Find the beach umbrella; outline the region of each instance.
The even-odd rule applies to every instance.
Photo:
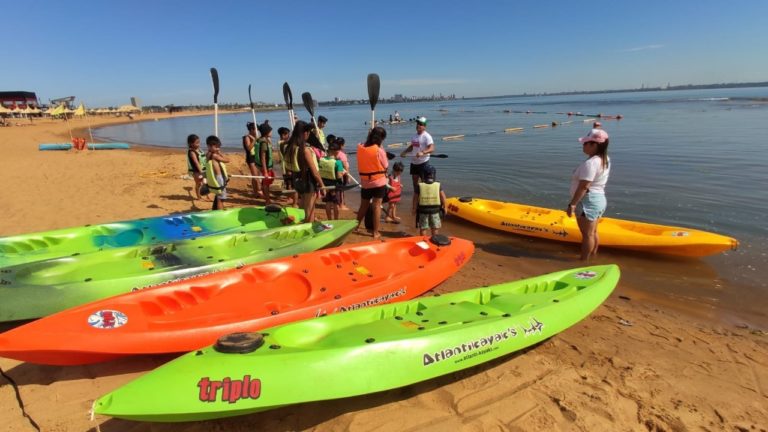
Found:
[[[52,116],[55,116],[60,115],[64,113],[64,106],[62,105],[60,105],[55,108],[51,110],[52,109],[49,109],[48,114]]]
[[[83,103],[81,101],[81,103],[78,108],[74,111],[74,115],[77,116],[84,116],[86,115],[86,111]]]

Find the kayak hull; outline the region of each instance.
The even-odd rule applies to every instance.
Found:
[[[148,246],[119,248],[82,255],[59,258],[0,268],[3,283],[0,287],[0,321],[7,321],[37,318],[100,299],[155,286],[175,280],[184,279],[249,264],[315,250],[339,244],[347,234],[358,225],[355,220],[338,220],[327,226],[319,224],[302,224],[238,234],[217,235]]]
[[[147,421],[191,421],[241,415],[293,404],[361,395],[405,386],[475,366],[533,345],[557,334],[589,315],[613,290],[619,279],[619,267],[609,265],[574,269],[514,282],[306,320],[263,330],[263,345],[248,353],[223,353],[219,347],[209,347],[186,354],[106,395],[95,402],[93,412],[115,417]]]
[[[458,271],[473,256],[474,246],[470,241],[452,237],[449,245],[438,245],[421,236],[349,245],[288,257],[167,284],[151,289],[125,294],[67,310],[16,328],[0,335],[0,356],[35,363],[59,365],[77,365],[109,360],[126,355],[186,352],[212,344],[223,334],[241,331],[253,331],[294,321],[396,301],[409,300],[433,288]],[[111,320],[106,326],[104,316]]]
[[[245,232],[278,227],[299,222],[304,218],[303,210],[291,208],[263,207],[247,207],[217,211],[207,211],[83,226],[4,237],[0,237],[0,267],[93,252],[121,247],[147,245],[220,234]]]
[[[691,257],[701,257],[736,249],[739,243],[734,238],[695,229],[638,222],[604,217],[599,219],[598,232],[601,246],[646,252]],[[580,243],[582,239],[575,217],[568,217],[565,211],[544,208],[520,204],[473,198],[458,198],[452,197],[447,200],[448,213],[477,224],[510,233],[573,243]]]

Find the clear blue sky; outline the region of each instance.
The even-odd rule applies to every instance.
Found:
[[[461,97],[664,85],[768,81],[768,1],[699,1],[681,0],[617,2],[531,1],[400,1],[378,2],[354,1],[169,1],[151,0],[109,1],[14,1],[2,2],[2,65],[0,69],[0,91],[15,90],[35,91],[44,104],[50,99],[72,95],[92,106],[120,105],[137,95],[145,105],[212,103],[209,67],[217,67],[221,78],[220,102],[247,102],[247,84],[252,84],[256,101],[282,102],[281,84],[288,80],[298,101],[302,91],[310,91],[315,99],[366,98],[365,76],[374,71],[382,77],[382,98],[399,93],[407,95],[455,94]]]

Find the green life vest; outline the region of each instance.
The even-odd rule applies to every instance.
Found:
[[[434,182],[430,184],[421,182],[419,184],[419,192],[418,211],[423,214],[433,214],[438,213],[441,207],[440,196],[440,182]]]
[[[262,150],[266,149],[266,166],[268,169],[273,167],[273,157],[271,144],[269,140],[265,138],[259,138],[254,146],[254,151],[259,151],[255,155],[258,167],[262,167],[262,163],[261,156]]]
[[[198,157],[200,169],[204,172],[206,171],[206,158],[205,154],[202,150],[198,149],[196,152]],[[189,150],[188,149],[187,158],[188,172],[192,173],[194,170]]]
[[[324,180],[328,180],[333,181],[337,180],[336,173],[337,160],[332,157],[324,157],[318,161],[318,166],[320,175]]]

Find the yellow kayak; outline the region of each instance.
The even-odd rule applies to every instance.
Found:
[[[487,227],[517,234],[575,243],[580,243],[582,239],[575,217],[569,218],[565,211],[520,204],[465,197],[459,198],[454,197],[447,200],[448,213]],[[721,235],[694,229],[645,223],[609,218],[601,218],[598,227],[599,243],[603,246],[692,257],[698,257],[716,254],[731,249],[736,249],[739,243],[736,239]]]

